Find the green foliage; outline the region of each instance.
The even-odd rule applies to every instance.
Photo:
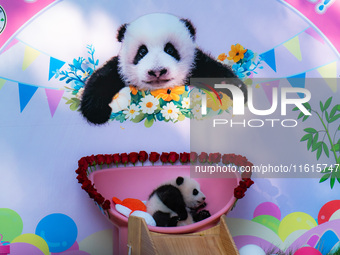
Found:
[[[323,128],[322,130],[318,130],[312,127],[305,128],[304,131],[306,134],[301,138],[300,142],[307,142],[307,150],[310,150],[312,152],[316,152],[316,159],[319,160],[323,152],[328,159],[333,154],[335,161],[334,165],[326,168],[322,171],[323,175],[319,182],[321,183],[329,179],[330,181],[330,187],[333,188],[336,180],[340,183],[340,171],[339,167],[340,161],[340,139],[336,142],[336,137],[337,133],[340,129],[340,125],[338,120],[340,117],[340,104],[337,104],[332,107],[331,106],[333,98],[329,97],[324,103],[320,100],[319,106],[321,112],[315,111],[311,107],[307,102],[303,104],[309,112],[317,115],[321,123]],[[302,119],[302,122],[306,121],[311,115],[306,115],[301,111],[296,119]],[[300,110],[297,106],[292,111],[296,111]],[[333,136],[331,136],[332,129],[333,127]]]

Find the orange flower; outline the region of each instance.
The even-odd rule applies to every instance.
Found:
[[[222,61],[223,62],[227,57],[228,56],[224,53],[223,53],[218,56],[218,60]]]
[[[133,95],[136,95],[138,91],[136,87],[135,86],[131,86],[130,84],[129,88],[130,86],[130,90]]]
[[[244,49],[244,47],[239,44],[236,44],[231,46],[231,51],[229,51],[229,57],[227,57],[228,60],[232,60],[236,63],[240,60],[244,58],[244,54],[247,50],[248,49]]]
[[[161,98],[165,101],[170,101],[174,100],[175,101],[179,101],[180,97],[179,95],[183,94],[185,91],[185,86],[178,86],[173,88],[167,89],[159,89],[151,91],[151,94],[158,99]]]

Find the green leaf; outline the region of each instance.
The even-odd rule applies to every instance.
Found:
[[[325,111],[325,117],[328,123],[329,123],[329,115],[327,111]]]
[[[141,122],[145,117],[145,114],[141,113],[140,114],[135,117],[136,118],[131,119],[132,122],[137,123]]]
[[[331,177],[330,184],[331,190],[334,186],[336,178],[335,177]]]
[[[75,103],[73,103],[70,105],[70,109],[73,111],[76,111],[78,108],[79,104]]]
[[[331,118],[334,116],[337,110],[337,105],[335,105],[332,109],[329,116]]]
[[[332,151],[337,152],[335,151],[340,151],[340,147],[339,143],[335,144],[334,144],[331,150]]]
[[[340,111],[340,104],[337,105],[337,110]]]
[[[149,128],[150,127],[153,125],[154,121],[154,119],[153,118],[149,120],[150,119],[146,118],[144,123],[145,127]]]
[[[329,157],[329,151],[328,147],[326,143],[322,142],[323,144],[323,149],[327,157]]]
[[[301,111],[298,117],[298,119],[302,118],[304,115],[303,111],[302,113]]]
[[[305,103],[303,103],[303,104],[307,110],[311,110],[311,107],[309,103],[307,102]],[[296,108],[297,108],[297,107],[296,106]]]
[[[324,107],[321,101],[320,102],[320,108],[322,112],[324,111]]]
[[[303,130],[306,132],[309,133],[317,133],[317,131],[313,128],[307,128]]]
[[[296,107],[292,109],[292,111],[296,111],[300,109],[297,107]]]
[[[320,157],[322,152],[322,148],[320,145],[317,150],[317,154],[316,155],[318,161]]]
[[[311,138],[310,138],[307,143],[307,150],[309,150],[312,144],[313,139]]]
[[[178,121],[184,121],[185,120],[185,116],[182,114],[181,113],[178,117]]]
[[[340,118],[340,114],[338,114],[336,115],[329,120],[329,123],[331,123],[335,121]]]
[[[328,98],[328,99],[325,104],[324,106],[324,110],[327,110],[331,103],[332,99],[332,97]]]
[[[307,134],[303,136],[300,141],[301,141],[301,142],[311,138],[312,136],[312,134]]]
[[[330,167],[327,167],[320,172],[322,173],[329,173],[332,171],[328,168]]]
[[[310,115],[305,115],[302,121],[304,122],[304,121],[308,119]]]
[[[320,179],[319,183],[321,183],[327,180],[331,175],[329,172],[328,174],[326,174]]]
[[[312,151],[315,151],[321,144],[320,145],[321,141],[320,143],[316,143],[318,142],[318,135],[319,137],[318,133],[316,133],[313,139],[312,146]]]

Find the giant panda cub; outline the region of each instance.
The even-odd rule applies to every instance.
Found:
[[[167,227],[182,226],[194,223],[200,221],[209,217],[210,215],[209,211],[205,210],[198,210],[206,206],[205,200],[206,198],[200,189],[200,186],[198,182],[188,177],[182,177],[180,176],[164,184],[155,189],[151,194],[146,204],[147,212],[152,215],[156,222],[156,225],[162,227]]]
[[[163,88],[170,88],[177,86],[188,84],[189,78],[229,78],[228,83],[238,86],[243,92],[246,100],[247,96],[247,90],[246,86],[233,72],[230,67],[223,64],[215,60],[207,54],[202,51],[196,44],[195,40],[196,36],[196,29],[188,19],[181,19],[173,15],[162,13],[155,13],[142,16],[129,24],[125,24],[120,27],[117,34],[117,39],[121,44],[121,48],[118,56],[113,57],[105,64],[94,72],[89,78],[86,83],[80,106],[80,110],[83,116],[90,122],[96,124],[103,124],[109,120],[112,111],[110,104],[115,96],[123,87],[131,85],[141,90],[151,90]],[[228,89],[226,91],[227,95],[232,96]]]

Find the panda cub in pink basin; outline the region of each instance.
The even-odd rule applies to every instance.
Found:
[[[205,200],[206,198],[200,189],[200,186],[198,182],[188,177],[182,177],[180,176],[164,184],[155,189],[150,195],[146,205],[148,213],[152,215],[155,221],[157,226],[162,227],[184,226],[208,218],[210,215],[209,211],[200,209],[206,206]]]

